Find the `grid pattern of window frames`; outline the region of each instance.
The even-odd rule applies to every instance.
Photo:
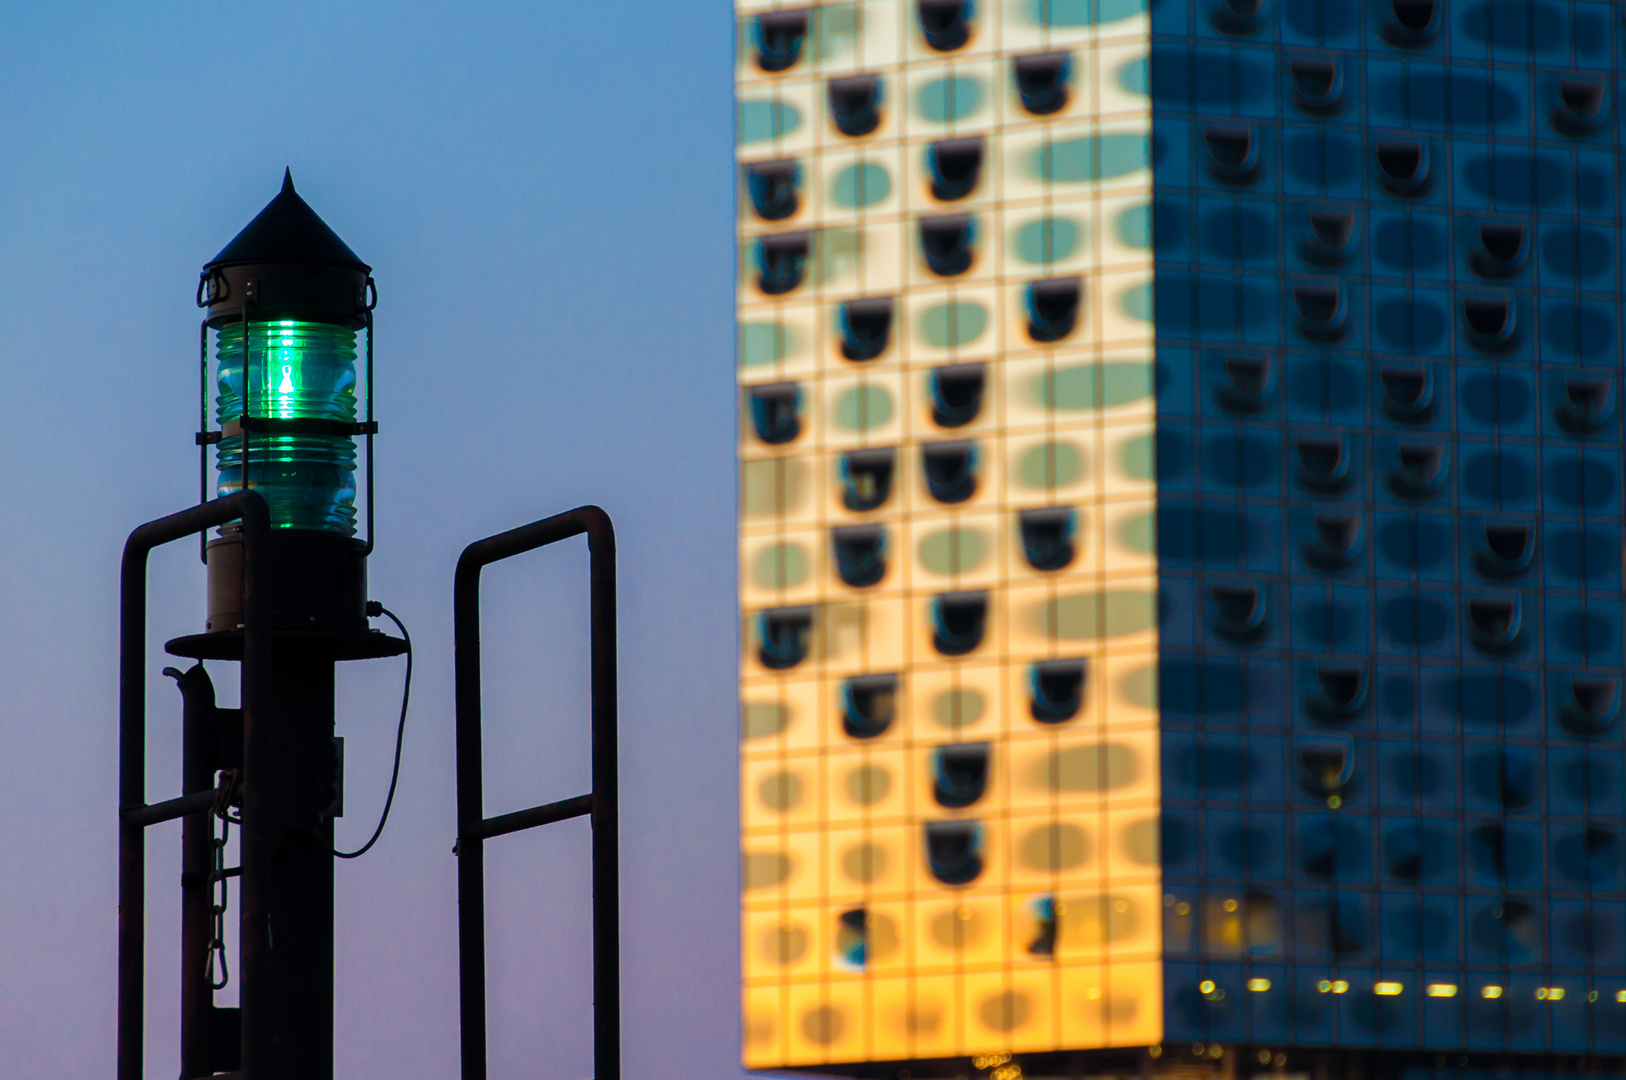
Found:
[[[1162,1037],[1162,888],[1159,865],[1158,633],[1147,12],[1122,0],[877,0],[809,6],[740,1],[738,27],[740,501],[744,1058],[748,1067],[800,1067],[1157,1043]]]

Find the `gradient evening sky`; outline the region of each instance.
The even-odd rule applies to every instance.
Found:
[[[626,1075],[682,1079],[738,1076],[732,273],[731,18],[726,0],[540,2],[76,3],[0,0],[0,833],[0,1080],[111,1076],[114,1047],[117,566],[127,532],[196,498],[196,271],[275,194],[286,164],[303,196],[367,262],[378,280],[378,550],[371,560],[372,592],[409,622],[419,654],[399,799],[379,847],[337,871],[337,1074],[347,1080],[455,1077],[457,1061],[451,586],[455,557],[470,540],[592,500],[616,518],[621,556],[624,1007]],[[489,572],[485,606],[488,813],[577,794],[587,786],[584,544]],[[488,846],[492,1077],[590,1077],[587,825],[576,821]],[[151,571],[149,799],[178,790],[179,696],[160,672],[164,638],[201,629],[204,584],[194,547],[183,542],[156,554]],[[338,728],[347,738],[348,786],[340,844],[364,840],[386,789],[401,660],[343,665]],[[176,1075],[179,831],[172,823],[149,833],[148,1074]],[[223,702],[236,703],[232,665],[217,664]]]

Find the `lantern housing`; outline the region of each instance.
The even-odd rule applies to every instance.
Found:
[[[335,660],[375,655],[366,619],[366,557],[372,548],[372,311],[377,296],[369,268],[296,192],[289,170],[276,197],[201,271],[196,298],[206,314],[200,332],[200,502],[251,487],[267,500],[272,526],[270,569],[274,629],[314,637]],[[242,620],[241,534],[234,522],[205,544],[204,558],[209,568],[208,632],[174,643],[203,658],[234,657]],[[365,538],[357,538],[357,436],[365,436]],[[211,492],[209,447],[216,448]],[[365,330],[365,353],[358,352],[360,332]]]

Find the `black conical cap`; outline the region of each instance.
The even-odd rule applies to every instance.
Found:
[[[212,267],[230,264],[283,262],[323,263],[353,266],[365,270],[370,269],[295,191],[291,175],[291,169],[287,169],[278,195],[205,266]]]

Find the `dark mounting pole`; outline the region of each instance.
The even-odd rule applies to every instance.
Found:
[[[257,492],[243,491],[146,523],[132,532],[125,545],[121,567],[120,658],[120,826],[117,1027],[117,1080],[141,1080],[143,1068],[145,876],[144,830],[148,825],[192,813],[214,802],[215,792],[196,793],[150,807],[145,804],[146,570],[151,549],[241,518],[244,541],[243,661],[241,678],[245,747],[244,803],[246,808],[242,852],[241,966],[243,975],[242,1010],[242,1076],[252,1079],[264,1050],[265,1003],[249,990],[264,981],[250,977],[265,965],[268,946],[263,898],[268,878],[266,728],[254,720],[264,717],[270,662],[269,619],[258,581],[270,528],[266,502]]]
[[[473,543],[465,549],[457,564],[454,587],[459,919],[462,1080],[485,1080],[487,1074],[483,842],[487,838],[589,813],[591,817],[594,984],[594,1080],[620,1080],[620,1008],[615,551],[613,526],[607,514],[597,506],[585,506]],[[484,817],[479,619],[481,570],[487,565],[584,533],[588,534],[590,565],[592,791],[586,795],[490,819]]]

